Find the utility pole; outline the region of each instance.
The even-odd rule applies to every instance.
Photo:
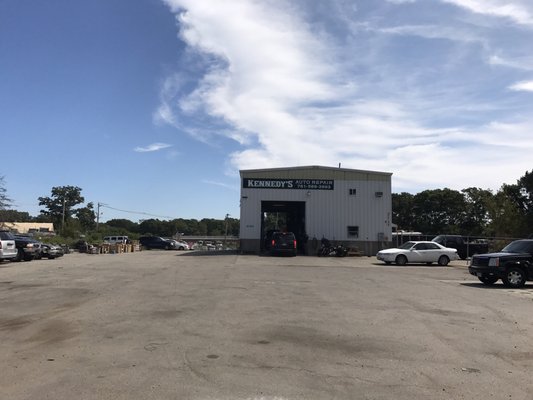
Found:
[[[228,228],[228,218],[230,215],[231,214],[226,214],[225,217],[225,230],[224,245],[224,249],[226,249],[227,248],[226,244]]]
[[[66,200],[64,196],[63,198],[63,202],[62,219],[62,225],[61,232],[62,236],[64,232],[65,218],[65,210],[66,204],[65,206]]]
[[[100,213],[100,207],[102,206],[106,206],[106,204],[98,202],[97,204],[97,208],[96,225],[96,231],[98,232],[99,225]]]

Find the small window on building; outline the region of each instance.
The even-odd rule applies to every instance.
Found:
[[[351,196],[355,196],[356,194],[357,189],[353,188],[350,188],[349,191],[349,195]]]
[[[348,237],[354,238],[358,238],[359,234],[359,227],[357,226],[348,226],[347,229]]]

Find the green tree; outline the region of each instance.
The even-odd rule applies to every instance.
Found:
[[[142,221],[139,225],[139,230],[141,234],[149,234],[157,236],[172,236],[174,233],[169,225],[168,221],[164,221],[157,219],[148,219]]]
[[[94,211],[94,206],[92,202],[89,202],[85,207],[79,208],[74,211],[74,215],[75,214],[81,226],[84,231],[89,231],[95,229],[96,225],[96,215]]]
[[[196,226],[196,224],[193,225],[195,226],[191,226],[190,220],[186,220],[179,218],[181,219],[176,219],[172,220],[173,227],[176,233],[188,235],[191,235],[194,230],[195,230]]]
[[[29,222],[33,221],[33,219],[28,212],[21,212],[16,210],[6,209],[0,209],[0,221],[7,222]]]
[[[461,224],[462,234],[479,236],[486,235],[491,221],[490,209],[494,209],[495,196],[492,191],[479,188],[471,187],[461,191],[463,194],[465,202],[465,215]]]
[[[228,235],[231,236],[239,236],[240,232],[240,223],[239,219],[233,218],[229,218],[227,219],[228,227]]]
[[[208,219],[201,219],[200,223],[205,223],[206,229],[206,234],[209,236],[220,236],[224,235],[225,227],[224,221],[210,218]]]
[[[127,219],[112,219],[108,221],[107,220],[106,225],[110,227],[119,228],[124,230],[128,232],[137,233],[139,232],[139,224],[131,221]]]
[[[42,215],[49,216],[56,226],[62,225],[62,221],[68,223],[75,211],[73,207],[84,202],[84,198],[81,194],[81,188],[74,186],[63,186],[52,188],[50,197],[38,197],[40,207],[43,206],[47,209],[40,211]]]
[[[10,207],[12,203],[12,201],[8,196],[6,186],[5,188],[4,176],[0,176],[0,210],[3,210]]]
[[[392,222],[397,225],[399,230],[414,231],[415,216],[413,210],[414,195],[406,192],[403,192],[399,194],[393,193],[392,196]]]
[[[426,190],[415,195],[413,202],[413,213],[415,217],[415,224],[414,228],[426,234],[450,234],[461,233],[461,225],[465,215],[465,202],[463,194],[457,191],[447,188],[443,189]]]
[[[199,221],[195,219],[189,219],[191,220],[186,220],[188,227],[189,225],[190,234],[193,235],[198,235],[200,234],[199,225]]]
[[[503,185],[501,190],[505,195],[516,207],[519,213],[519,215],[515,229],[519,236],[526,236],[532,233],[533,219],[533,171],[529,172],[527,170],[524,175],[513,185]]]
[[[208,225],[205,219],[201,219],[198,224],[197,235],[207,235],[208,233]]]
[[[515,188],[504,185],[496,194],[488,209],[490,221],[487,228],[488,235],[495,237],[522,237],[526,235],[528,230],[527,224],[524,218],[523,210],[517,205],[515,195]]]
[[[40,214],[32,218],[32,220],[36,222],[44,222],[53,223],[51,217],[43,214]]]
[[[4,177],[5,176],[0,176],[0,212],[4,211],[11,206],[12,202],[12,200],[8,197],[7,193],[7,189],[5,188]],[[0,214],[0,228],[3,224],[3,222],[7,222],[7,220],[3,219],[4,215]]]

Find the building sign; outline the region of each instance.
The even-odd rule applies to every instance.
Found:
[[[334,190],[334,180],[303,179],[274,179],[252,178],[243,178],[243,188],[272,189],[292,189],[315,190]]]

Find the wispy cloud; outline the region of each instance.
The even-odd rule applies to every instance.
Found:
[[[462,29],[452,26],[426,25],[405,25],[378,29],[382,33],[409,36],[417,36],[429,39],[444,39],[462,42],[483,42],[483,38],[481,36],[470,30]]]
[[[513,90],[514,91],[526,91],[533,92],[533,81],[520,81],[522,82],[518,82],[510,86],[509,89]]]
[[[176,126],[177,122],[171,106],[172,101],[174,101],[179,90],[183,84],[183,80],[179,74],[176,73],[164,79],[161,86],[160,93],[160,104],[156,111],[153,114],[153,119],[156,124],[167,124]]]
[[[144,147],[138,147],[134,148],[135,153],[136,152],[153,152],[168,148],[173,146],[171,144],[161,143],[157,142],[159,143],[154,143]]]
[[[475,13],[508,18],[520,24],[533,26],[533,5],[530,0],[516,0],[512,1],[508,0],[441,0],[445,2],[451,3],[469,10]]]
[[[174,125],[181,120],[188,121],[188,133],[203,140],[214,132],[237,142],[242,146],[228,156],[235,169],[260,168],[309,164],[336,165],[340,162],[346,167],[394,172],[395,186],[405,190],[434,186],[462,188],[472,186],[496,188],[503,183],[514,181],[529,168],[527,153],[533,151],[533,144],[529,137],[533,122],[516,116],[525,115],[527,106],[516,100],[519,94],[507,88],[524,77],[497,73],[502,70],[494,67],[503,57],[491,59],[490,54],[509,54],[510,60],[525,60],[528,56],[533,32],[520,28],[521,43],[503,36],[502,29],[477,23],[480,18],[504,15],[516,22],[528,20],[516,10],[532,10],[517,0],[517,8],[498,8],[498,0],[487,0],[490,12],[481,13],[480,1],[443,0],[427,7],[420,1],[419,14],[405,13],[398,19],[398,7],[413,7],[410,1],[370,1],[352,12],[357,28],[346,18],[332,14],[317,27],[310,22],[309,2],[235,0],[228,4],[213,0],[165,0],[176,15],[181,39],[197,58],[197,75],[186,85],[172,75],[161,93],[160,120]],[[478,12],[475,25],[458,19],[471,12]],[[502,141],[499,130],[513,136],[517,141]],[[332,10],[345,9],[335,0],[324,0],[333,5]],[[461,6],[453,14],[444,2]],[[495,160],[505,160],[506,169],[499,168]],[[510,41],[515,46],[508,52]],[[475,149],[476,162],[471,161]]]
[[[496,65],[523,70],[529,71],[533,71],[533,57],[529,56],[516,58],[505,58],[498,55],[492,55],[489,59],[489,63],[492,65]]]
[[[207,180],[202,180],[202,182],[206,184],[213,185],[221,187],[235,191],[238,191],[239,189],[238,185],[233,185],[215,181]]]

